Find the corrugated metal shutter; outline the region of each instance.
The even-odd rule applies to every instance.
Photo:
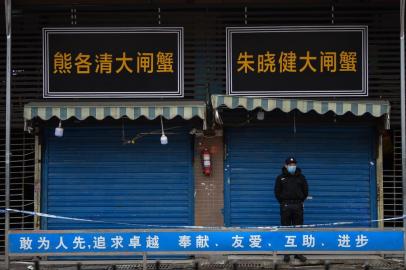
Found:
[[[234,128],[227,130],[227,152],[225,174],[225,221],[227,226],[259,226],[280,225],[279,206],[274,196],[274,185],[276,176],[280,174],[283,163],[287,156],[294,155],[298,160],[298,165],[302,170],[308,181],[311,199],[307,200],[305,204],[305,224],[313,224],[348,221],[361,223],[345,226],[372,226],[367,221],[376,218],[376,196],[375,161],[373,153],[373,136],[372,128],[362,127],[298,127],[295,135],[292,128],[279,127],[271,128],[248,127],[246,128]]]
[[[173,130],[173,134],[168,134],[169,141],[168,145],[160,145],[160,134],[148,135],[141,138],[134,144],[122,144],[122,128],[81,128],[66,128],[62,138],[56,138],[50,131],[46,136],[43,166],[42,201],[42,211],[56,215],[110,222],[112,223],[89,223],[58,219],[44,219],[42,225],[44,229],[117,228],[125,228],[146,227],[146,225],[163,225],[168,226],[193,224],[193,190],[192,145],[190,136],[185,129]],[[126,128],[126,136],[133,136],[146,130],[139,128]],[[117,223],[130,223],[139,225],[126,225]]]

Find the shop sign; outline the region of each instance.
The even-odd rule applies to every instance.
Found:
[[[10,255],[34,255],[77,254],[100,254],[148,252],[183,252],[187,253],[200,252],[251,252],[290,251],[294,252],[301,251],[319,252],[328,251],[346,252],[403,251],[403,232],[397,231],[344,230],[330,231],[316,231],[312,230],[296,231],[263,231],[259,230],[241,231],[190,231],[186,230],[172,231],[131,231],[127,230],[91,231],[81,231],[58,231],[12,232],[9,236],[9,249]]]
[[[184,93],[183,72],[183,27],[152,27],[146,28],[132,27],[130,28],[43,28],[43,94],[45,98],[146,98],[183,97]]]
[[[327,26],[325,27],[228,27],[226,31],[227,35],[227,91],[228,95],[251,96],[284,97],[310,97],[347,96],[368,96],[368,32],[366,26]]]

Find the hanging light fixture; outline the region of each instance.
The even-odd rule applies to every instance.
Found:
[[[216,123],[221,126],[223,125],[223,122],[221,118],[220,113],[218,109],[215,109],[214,118]],[[204,124],[206,123],[205,121]],[[205,131],[205,128],[204,129]]]
[[[260,108],[257,114],[257,119],[261,121],[264,120],[265,114],[263,110],[261,109]]]
[[[64,128],[63,130],[62,126],[61,121],[59,121],[59,126],[55,128],[55,133],[54,133],[56,137],[63,137]]]
[[[168,144],[168,139],[164,132],[163,121],[162,115],[161,117],[161,128],[162,134],[160,140],[161,144],[164,145]]]

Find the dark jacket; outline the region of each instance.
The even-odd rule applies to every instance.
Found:
[[[294,175],[289,174],[286,168],[284,166],[282,169],[282,174],[277,177],[275,184],[275,188],[274,190],[277,200],[281,203],[285,201],[299,201],[303,202],[307,198],[308,194],[308,185],[304,175],[301,174],[300,168],[297,168]]]

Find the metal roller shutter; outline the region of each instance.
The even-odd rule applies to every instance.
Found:
[[[294,154],[298,161],[298,165],[302,170],[308,181],[310,198],[305,203],[305,224],[313,224],[348,221],[357,223],[345,226],[372,226],[367,221],[376,218],[376,173],[374,151],[374,134],[372,128],[364,127],[298,127],[295,135],[292,128],[280,127],[270,128],[248,127],[246,128],[232,128],[227,131],[227,152],[225,172],[225,222],[227,226],[267,226],[280,224],[279,205],[274,196],[274,185],[276,176],[280,174],[283,163],[287,156]]]
[[[42,201],[42,211],[50,214],[101,221],[109,223],[93,223],[49,218],[42,221],[42,229],[73,229],[126,228],[146,227],[148,225],[159,225],[172,226],[193,224],[193,188],[192,145],[190,136],[185,129],[172,131],[177,134],[168,135],[169,145],[160,145],[160,134],[148,135],[143,137],[134,144],[122,144],[122,128],[81,128],[66,128],[62,138],[54,137],[51,130],[46,134],[43,164]],[[139,128],[127,128],[126,133],[133,136],[146,130]]]

